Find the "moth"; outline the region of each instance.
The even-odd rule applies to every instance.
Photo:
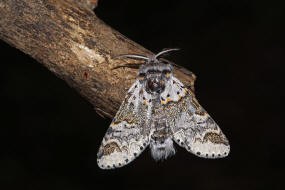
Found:
[[[121,167],[131,162],[137,157],[149,146],[150,148],[152,157],[157,161],[166,159],[175,154],[174,142],[195,155],[204,158],[221,158],[227,156],[230,151],[230,146],[228,140],[219,127],[198,102],[191,90],[185,87],[177,78],[173,76],[173,68],[171,64],[161,59],[162,55],[178,49],[167,49],[149,57],[141,55],[128,54],[119,56],[121,58],[141,59],[145,61],[145,64],[140,65],[138,74],[136,80],[128,91],[124,100],[114,118],[103,139],[97,155],[97,160],[98,166],[102,169],[111,169]]]

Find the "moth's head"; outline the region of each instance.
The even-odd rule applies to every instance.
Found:
[[[165,86],[167,82],[172,76],[172,70],[173,70],[171,65],[161,62],[155,62],[147,64],[141,66],[137,77],[141,84],[144,84],[146,91],[151,94],[158,94],[162,93],[165,90]]]
[[[168,63],[160,59],[159,58],[167,53],[171,51],[176,51],[180,49],[167,49],[158,53],[158,54],[147,57],[142,55],[130,54],[122,55],[115,57],[118,58],[125,58],[140,59],[145,61],[146,63],[140,66],[139,68],[139,72],[137,76],[137,79],[141,82],[139,83],[144,84],[145,87],[147,92],[153,94],[159,94],[163,92],[164,91],[166,82],[172,77],[172,66]]]
[[[172,76],[173,69],[171,65],[168,63],[160,59],[159,58],[167,53],[171,51],[176,51],[180,49],[167,49],[158,53],[158,54],[147,57],[146,56],[131,54],[121,55],[115,58],[127,58],[140,59],[145,60],[146,63],[140,66],[139,68],[139,72],[137,76],[137,79],[141,82],[139,83],[144,84],[147,92],[153,94],[159,94],[163,92],[165,88],[166,83]]]

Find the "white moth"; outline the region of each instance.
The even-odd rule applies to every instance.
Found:
[[[142,59],[147,62],[140,66],[136,81],[130,88],[125,98],[104,137],[97,156],[98,156],[97,162],[99,167],[103,169],[111,169],[124,166],[132,161],[141,154],[146,147],[150,144],[151,154],[155,160],[163,160],[175,154],[175,150],[173,145],[173,141],[190,152],[200,157],[207,158],[221,158],[227,156],[230,150],[229,142],[218,126],[198,102],[191,91],[184,86],[178,79],[173,76],[173,69],[171,65],[159,59],[163,54],[178,49],[168,49],[150,57],[146,57],[141,55],[123,55],[118,58],[124,58]]]

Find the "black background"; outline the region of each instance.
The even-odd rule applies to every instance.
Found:
[[[181,51],[170,54],[169,59],[189,69],[197,75],[196,94],[200,103],[210,114],[220,126],[230,141],[231,145],[231,153],[226,159],[210,160],[199,158],[176,146],[177,155],[161,163],[155,163],[148,150],[133,162],[125,167],[114,170],[100,170],[96,163],[96,154],[102,139],[110,123],[110,119],[104,119],[97,115],[91,105],[64,82],[56,77],[39,63],[23,53],[1,41],[0,98],[1,119],[0,124],[0,189],[39,189],[43,190],[82,189],[174,189],[282,189],[284,176],[284,135],[281,131],[281,122],[283,113],[281,105],[281,89],[285,87],[281,80],[284,72],[281,68],[283,49],[281,42],[284,34],[282,30],[284,5],[273,1],[245,0],[233,1],[223,0],[176,1],[166,0],[122,1],[101,0],[95,12],[105,22],[126,36],[154,52],[165,48],[180,47]]]

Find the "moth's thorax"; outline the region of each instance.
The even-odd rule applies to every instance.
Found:
[[[168,80],[172,77],[172,67],[170,64],[166,64],[162,62],[156,61],[154,62],[150,62],[140,67],[139,72],[137,77],[140,82],[145,86],[146,92],[150,94],[157,95],[161,94],[165,89],[166,84]]]

